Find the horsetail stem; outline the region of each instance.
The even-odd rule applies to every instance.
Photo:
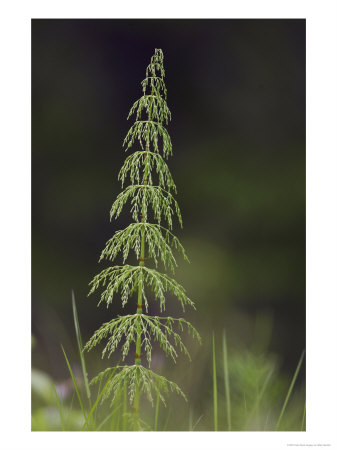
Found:
[[[171,121],[171,114],[166,102],[167,93],[164,81],[163,52],[157,48],[146,70],[146,77],[142,82],[143,96],[133,104],[128,117],[136,114],[136,120],[129,130],[123,143],[128,151],[136,142],[141,148],[127,157],[118,175],[123,187],[126,180],[130,179],[130,184],[117,197],[110,210],[110,219],[118,218],[127,201],[131,201],[131,212],[134,223],[119,231],[107,242],[100,258],[114,261],[118,254],[123,253],[123,265],[110,266],[95,276],[91,283],[90,295],[100,287],[104,287],[99,303],[104,302],[109,306],[116,294],[121,294],[122,306],[137,292],[137,306],[135,315],[119,316],[104,324],[95,332],[84,348],[89,351],[105,338],[109,338],[102,354],[110,356],[120,344],[123,361],[131,350],[131,346],[135,344],[135,354],[134,365],[123,365],[109,368],[97,375],[90,383],[100,382],[104,378],[108,378],[108,385],[104,392],[102,399],[111,398],[113,403],[126,386],[130,404],[134,412],[134,429],[142,429],[142,423],[139,419],[139,404],[142,393],[153,404],[153,399],[157,398],[157,410],[159,399],[165,404],[165,396],[171,391],[179,394],[186,398],[179,386],[150,370],[152,351],[152,342],[157,341],[164,353],[175,361],[180,350],[189,357],[189,353],[180,336],[184,328],[201,343],[200,335],[189,322],[181,318],[154,316],[148,314],[149,303],[146,294],[146,286],[153,292],[154,300],[159,301],[160,311],[165,309],[167,292],[173,294],[184,309],[187,304],[194,307],[194,303],[188,298],[183,287],[171,277],[157,270],[159,263],[173,271],[177,264],[172,251],[177,250],[188,260],[184,249],[177,237],[172,232],[174,214],[182,227],[182,219],[179,207],[171,192],[176,192],[176,188],[165,160],[172,154],[172,145],[170,137],[164,125]],[[139,262],[136,267],[125,263],[130,251],[134,251]],[[152,260],[156,268],[152,268],[144,264],[147,259]],[[155,223],[150,223],[149,210],[152,212]],[[143,363],[145,357],[149,367],[145,367]],[[143,120],[144,111],[147,115],[147,120]],[[167,224],[167,228],[161,224],[164,220]],[[150,88],[151,94],[146,94]]]

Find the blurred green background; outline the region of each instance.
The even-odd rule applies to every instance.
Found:
[[[156,47],[164,51],[169,105],[173,119],[168,128],[172,141],[174,155],[168,163],[178,189],[177,199],[183,214],[184,228],[179,230],[177,221],[174,229],[188,253],[191,264],[180,261],[176,277],[197,305],[197,312],[187,311],[186,316],[202,334],[203,347],[191,343],[193,363],[181,359],[175,367],[158,353],[154,358],[154,368],[181,384],[197,416],[210,410],[212,386],[211,363],[211,336],[213,330],[220,348],[223,328],[227,333],[229,356],[232,360],[233,382],[240,379],[234,370],[246,361],[243,371],[249,379],[247,367],[261,367],[274,361],[277,367],[279,392],[286,390],[305,344],[305,20],[224,20],[220,19],[180,20],[47,20],[33,19],[32,24],[32,333],[34,337],[31,365],[42,374],[48,374],[61,389],[70,380],[60,346],[62,342],[75,367],[80,368],[71,307],[71,288],[75,291],[82,334],[85,342],[102,322],[124,312],[117,300],[108,310],[103,306],[96,308],[98,295],[87,298],[89,280],[108,264],[98,264],[99,255],[108,239],[132,220],[127,208],[119,220],[109,223],[109,209],[121,188],[116,176],[125,158],[122,142],[132,122],[126,120],[130,107],[142,95],[140,83],[145,78],[145,69]],[[89,378],[108,365],[96,351],[87,356]],[[303,398],[305,372],[302,368],[296,388]],[[182,315],[173,300],[167,314]],[[45,401],[33,396],[33,411]],[[129,304],[124,311],[133,314],[136,305]],[[200,420],[199,429],[207,429],[207,422]],[[275,393],[277,406],[283,403]],[[151,312],[157,313],[156,304]]]

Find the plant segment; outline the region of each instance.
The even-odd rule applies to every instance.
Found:
[[[90,350],[104,339],[108,339],[102,355],[110,356],[120,344],[123,361],[132,349],[135,348],[135,359],[133,365],[123,365],[106,369],[93,379],[92,383],[105,381],[114,370],[104,394],[104,399],[110,397],[113,402],[126,387],[134,411],[138,414],[140,397],[143,393],[152,404],[155,397],[165,402],[165,396],[171,391],[186,397],[176,384],[150,370],[153,343],[157,342],[166,355],[175,361],[180,350],[189,357],[189,353],[181,338],[181,332],[186,328],[200,343],[200,336],[193,326],[184,319],[149,315],[149,305],[148,292],[152,293],[151,298],[159,302],[160,312],[164,312],[168,293],[173,294],[184,310],[185,304],[194,307],[194,303],[187,296],[183,287],[170,276],[157,270],[159,265],[173,273],[177,264],[174,254],[177,250],[188,260],[184,249],[178,238],[172,233],[174,215],[182,227],[182,218],[178,204],[173,195],[177,190],[165,160],[173,153],[170,137],[165,127],[172,117],[166,102],[167,93],[164,81],[163,52],[157,48],[146,70],[146,76],[142,83],[143,96],[132,105],[128,118],[135,115],[135,122],[128,132],[123,144],[127,151],[136,144],[137,150],[127,157],[118,175],[123,187],[128,179],[131,183],[119,194],[110,211],[110,219],[118,218],[126,204],[131,204],[132,223],[124,229],[118,231],[106,244],[100,258],[113,262],[118,255],[122,253],[123,265],[115,265],[103,270],[92,279],[90,294],[103,287],[99,303],[104,302],[109,305],[116,294],[120,294],[123,307],[134,295],[137,299],[136,314],[120,316],[102,325],[94,334],[85,346],[85,350]],[[132,250],[140,263],[136,266],[125,264]],[[144,265],[148,260],[152,260],[154,268]],[[143,365],[144,356],[149,368]]]

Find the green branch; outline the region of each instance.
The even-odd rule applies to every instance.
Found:
[[[190,305],[195,309],[194,302],[187,297],[184,288],[172,278],[156,270],[143,266],[136,266],[125,265],[121,266],[115,266],[105,269],[97,275],[94,278],[90,283],[92,286],[89,295],[101,286],[107,286],[105,290],[102,292],[100,302],[106,302],[108,306],[112,301],[115,294],[121,293],[122,306],[124,307],[131,295],[138,290],[141,285],[142,296],[147,311],[148,309],[148,301],[145,292],[145,287],[150,288],[154,294],[155,300],[159,300],[161,311],[165,309],[166,299],[165,293],[170,293],[174,295],[180,303],[184,311],[185,305]]]
[[[153,393],[157,394],[165,406],[165,398],[170,392],[174,392],[180,395],[186,400],[186,396],[176,384],[157,374],[151,370],[139,365],[134,365],[130,366],[124,365],[125,366],[120,366],[109,368],[97,375],[91,382],[91,384],[97,383],[109,376],[112,371],[117,368],[117,372],[111,379],[108,384],[102,397],[102,401],[112,396],[111,405],[126,384],[128,388],[128,393],[130,404],[133,404],[135,394],[137,385],[138,385],[140,393],[144,393],[153,406]]]
[[[94,334],[85,346],[85,350],[90,350],[97,345],[104,339],[110,336],[106,344],[102,353],[102,358],[107,354],[108,358],[115,351],[123,339],[121,348],[123,361],[128,354],[132,343],[135,343],[140,329],[143,340],[146,356],[149,366],[151,365],[152,348],[152,337],[154,342],[158,342],[165,354],[170,357],[176,362],[177,354],[176,348],[179,347],[181,352],[185,354],[190,359],[190,355],[180,336],[179,331],[182,332],[185,326],[188,332],[201,343],[201,339],[199,334],[192,324],[184,319],[180,318],[149,316],[142,314],[120,316],[102,325]],[[178,331],[174,331],[174,326],[178,327]]]
[[[137,120],[132,126],[128,132],[123,142],[123,146],[127,146],[127,150],[134,144],[136,140],[140,143],[142,149],[144,149],[144,144],[153,144],[153,151],[159,153],[161,150],[165,158],[172,155],[172,145],[170,137],[165,127],[161,123],[150,120],[144,121]],[[159,147],[159,137],[163,138],[162,139],[162,148]]]
[[[155,170],[158,177],[158,182],[159,186],[169,191],[172,189],[176,194],[176,187],[167,165],[162,156],[158,153],[151,152],[147,150],[137,151],[127,157],[119,173],[118,178],[122,183],[122,188],[128,175],[132,184],[140,184],[145,179],[141,177],[144,169],[148,174],[147,183],[151,185],[153,184],[152,177],[152,170]]]
[[[181,253],[185,260],[188,260],[186,253],[178,238],[167,229],[164,236],[162,232],[163,228],[156,224],[142,223],[137,223],[133,223],[124,229],[117,231],[113,237],[107,241],[106,245],[100,256],[100,261],[106,259],[113,261],[121,252],[123,256],[123,264],[127,260],[130,251],[133,250],[138,260],[141,255],[141,244],[142,236],[144,236],[144,240],[148,250],[147,257],[152,259],[157,267],[160,260],[166,269],[167,267],[173,271],[177,265],[172,249],[175,249]]]
[[[167,221],[169,229],[172,229],[173,223],[173,215],[176,214],[178,218],[179,222],[182,228],[182,219],[179,205],[172,195],[159,186],[154,186],[143,184],[129,186],[117,196],[117,198],[113,204],[110,213],[110,220],[114,217],[117,218],[120,214],[125,204],[131,199],[131,210],[132,216],[135,221],[138,221],[140,215],[146,222],[148,219],[148,211],[150,205],[154,215],[154,219],[160,224],[163,218]]]

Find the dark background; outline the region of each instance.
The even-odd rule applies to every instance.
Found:
[[[229,350],[257,348],[262,341],[278,359],[281,372],[293,371],[305,344],[305,20],[128,20],[39,20],[32,20],[32,332],[36,342],[31,363],[58,379],[67,377],[67,370],[59,345],[61,341],[71,357],[76,358],[76,343],[71,308],[71,288],[75,292],[84,342],[101,323],[122,312],[118,299],[108,311],[104,306],[96,309],[98,294],[87,299],[88,281],[108,264],[98,264],[99,255],[108,239],[132,220],[127,206],[120,219],[109,224],[109,210],[121,187],[116,177],[126,155],[122,147],[123,140],[134,119],[126,120],[130,107],[142,95],[140,83],[145,78],[145,69],[156,47],[164,51],[169,106],[173,119],[168,127],[174,154],[168,163],[178,189],[177,199],[183,214],[184,230],[180,231],[177,221],[174,230],[181,240],[191,260],[190,265],[180,260],[176,279],[186,287],[188,295],[196,302],[197,311],[186,315],[200,331],[205,342],[198,355],[209,353],[212,330],[220,340],[223,327],[227,329]],[[89,364],[105,366],[97,354],[89,354]],[[173,302],[167,313],[180,316],[181,312]],[[131,301],[126,312],[132,312],[135,308]],[[96,369],[89,369],[89,376],[96,373]]]

